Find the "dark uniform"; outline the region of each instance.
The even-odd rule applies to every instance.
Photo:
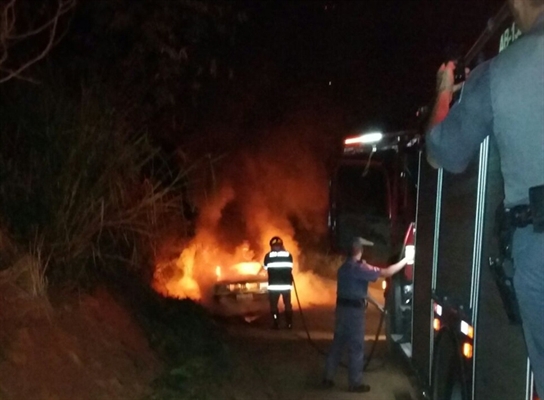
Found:
[[[481,65],[472,72],[464,85],[458,102],[453,106],[444,120],[433,128],[427,138],[427,152],[441,167],[452,172],[460,172],[464,170],[486,137],[492,135],[496,139],[501,159],[501,168],[504,179],[506,209],[510,210],[517,206],[527,210],[531,207],[529,189],[544,186],[544,15],[541,14],[533,27],[493,59]],[[518,225],[514,233],[512,251],[515,267],[514,284],[522,316],[525,338],[538,392],[544,394],[544,235],[530,220],[528,226]]]
[[[264,261],[264,267],[267,271],[268,275],[268,288],[271,314],[273,319],[274,327],[278,328],[279,314],[278,303],[281,295],[284,304],[286,321],[288,329],[292,327],[292,315],[291,292],[293,281],[292,271],[293,265],[293,259],[291,254],[287,250],[273,250],[266,254]]]
[[[325,381],[332,381],[341,358],[343,350],[347,346],[349,351],[348,376],[350,388],[356,388],[362,384],[364,349],[365,321],[365,310],[364,306],[369,283],[377,280],[380,275],[380,269],[368,265],[364,262],[358,262],[350,258],[339,268],[337,275],[337,303],[335,316],[336,318],[333,343],[327,357],[325,371]]]

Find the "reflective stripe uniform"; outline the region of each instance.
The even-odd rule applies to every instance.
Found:
[[[278,324],[279,313],[278,304],[281,295],[285,309],[286,324],[290,327],[292,323],[292,315],[291,292],[293,280],[292,274],[293,262],[292,254],[285,250],[278,251],[271,251],[265,256],[264,263],[264,267],[267,271],[268,275],[268,286],[270,305],[270,309],[273,319],[275,328]]]
[[[291,254],[288,251],[282,250],[280,251],[271,251],[265,256],[264,263],[264,267],[268,273],[268,291],[280,291],[291,290],[293,278],[292,277],[293,259]]]

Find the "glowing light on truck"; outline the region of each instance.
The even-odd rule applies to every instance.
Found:
[[[404,271],[405,276],[409,281],[413,281],[413,273],[415,254],[415,223],[412,222],[409,226],[405,234],[404,241],[404,254],[408,261],[407,265]]]
[[[412,243],[411,245],[406,245],[405,250],[405,255],[408,260],[407,264],[409,265],[413,265],[414,264],[415,252],[415,247]]]
[[[368,133],[355,137],[349,138],[344,141],[345,145],[360,144],[373,144],[378,142],[382,140],[383,136],[384,135],[380,132],[371,132],[373,133]]]
[[[461,321],[460,328],[461,332],[466,336],[472,339],[474,336],[474,329],[471,325],[464,321]]]
[[[441,327],[441,324],[440,319],[436,318],[434,318],[433,323],[433,327],[435,331],[439,331]]]
[[[464,357],[468,358],[472,358],[473,354],[473,345],[467,342],[463,344],[463,353]]]

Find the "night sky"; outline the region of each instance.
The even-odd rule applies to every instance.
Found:
[[[376,128],[386,130],[402,129],[413,123],[413,117],[418,107],[429,102],[432,97],[435,71],[448,54],[456,49],[466,51],[484,29],[489,18],[494,15],[503,2],[498,0],[463,1],[459,0],[420,1],[297,1],[254,2],[250,7],[250,18],[242,52],[248,60],[268,60],[276,72],[276,84],[280,92],[289,93],[295,91],[305,93],[298,97],[302,102],[314,96],[326,98],[332,106],[340,109],[348,129],[365,129]]]
[[[238,32],[235,52],[230,55],[236,75],[230,95],[207,120],[206,130],[199,131],[200,149],[227,154],[217,175],[220,188],[228,188],[205,213],[232,216],[214,228],[215,236],[234,238],[237,245],[243,238],[259,239],[269,226],[280,227],[281,235],[292,236],[300,243],[326,233],[326,214],[329,198],[327,183],[337,162],[343,137],[375,128],[387,132],[409,128],[416,125],[416,110],[432,101],[438,66],[446,60],[449,49],[469,50],[503,2],[495,0],[476,2],[450,0],[441,2],[391,1],[326,2],[322,1],[284,2],[246,2],[248,21]],[[236,237],[232,221],[242,221]]]
[[[267,1],[245,0],[222,1],[162,0],[81,1],[66,25],[70,26],[57,47],[30,75],[45,84],[33,86],[18,80],[2,89],[17,98],[19,89],[34,100],[40,88],[53,88],[74,103],[89,87],[100,92],[101,106],[114,111],[130,132],[146,131],[154,141],[169,153],[168,157],[183,168],[205,157],[221,159],[225,180],[244,180],[248,174],[241,169],[240,158],[247,157],[247,170],[267,159],[279,163],[287,162],[286,176],[311,181],[323,192],[327,190],[325,172],[329,173],[339,152],[343,136],[368,130],[394,131],[414,127],[417,108],[432,102],[436,70],[447,58],[448,49],[468,50],[505,0],[455,0]],[[16,109],[15,102],[5,95],[3,101]],[[260,173],[273,172],[275,165]]]

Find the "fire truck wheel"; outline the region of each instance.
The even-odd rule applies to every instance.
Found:
[[[435,342],[433,362],[433,369],[431,386],[432,400],[468,400],[467,394],[466,381],[464,374],[463,362],[459,344],[452,333],[449,330],[445,329],[439,333]]]

